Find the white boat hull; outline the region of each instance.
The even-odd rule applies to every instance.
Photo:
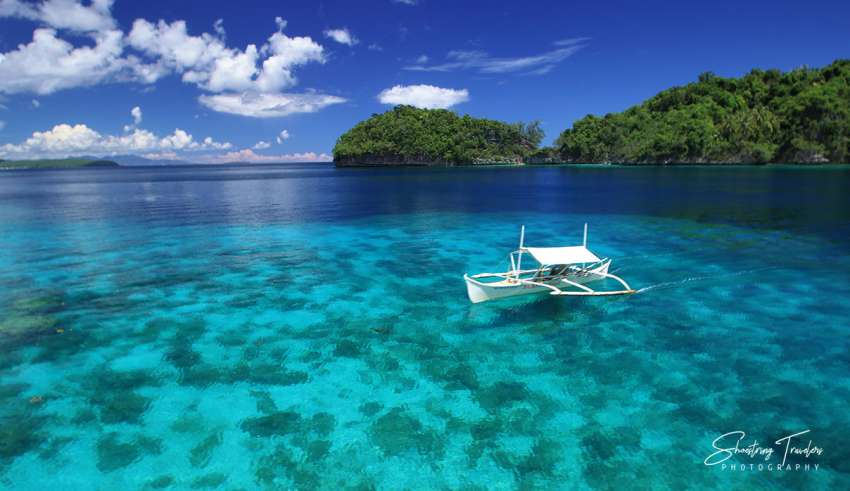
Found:
[[[509,280],[487,283],[476,280],[468,275],[464,275],[469,299],[473,303],[479,303],[500,298],[546,292],[551,293],[551,289],[544,286],[531,285]],[[590,275],[566,275],[566,279],[574,283],[583,284],[603,279],[608,272],[611,261],[607,260],[599,266],[591,271]],[[542,282],[560,288],[564,286],[564,282],[559,278],[554,280]]]

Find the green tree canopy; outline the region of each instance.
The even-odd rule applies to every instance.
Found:
[[[378,164],[443,164],[447,165],[470,164],[480,162],[520,162],[544,138],[538,122],[511,124],[493,120],[474,118],[468,115],[460,116],[451,111],[440,109],[430,110],[401,105],[381,114],[375,114],[368,119],[359,123],[339,137],[333,150],[334,161],[339,165]]]
[[[850,60],[839,60],[822,69],[801,68],[788,72],[754,70],[740,78],[722,78],[708,71],[700,75],[697,82],[663,91],[646,101],[623,112],[601,117],[590,115],[576,122],[558,137],[556,144],[562,160],[574,162],[622,162],[655,163],[678,162],[850,162]]]

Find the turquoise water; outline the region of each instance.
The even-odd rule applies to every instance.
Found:
[[[752,168],[555,168],[442,170],[337,170],[321,165],[296,166],[43,171],[0,174],[0,484],[5,489],[731,489],[850,488],[850,348],[850,172],[840,169]],[[502,270],[524,224],[527,245],[579,244],[583,222],[590,222],[589,248],[613,259],[612,270],[642,291],[630,297],[554,299],[545,295],[470,305],[461,274]],[[764,445],[807,428],[822,456],[788,458],[791,464],[819,463],[818,471],[734,471],[703,465],[715,437],[740,429]],[[728,462],[759,463],[741,454]]]

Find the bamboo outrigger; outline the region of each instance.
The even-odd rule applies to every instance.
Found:
[[[631,294],[636,293],[623,279],[608,272],[611,262],[609,258],[600,259],[587,248],[587,224],[585,224],[583,242],[581,246],[558,247],[525,247],[524,242],[524,225],[521,229],[519,248],[509,254],[512,269],[503,273],[484,273],[464,276],[470,301],[476,303],[505,297],[545,292],[558,296],[605,296]],[[624,289],[612,291],[596,291],[585,284],[607,278],[619,282]],[[522,270],[523,254],[528,254],[539,263],[537,268]],[[484,279],[494,281],[480,281]]]

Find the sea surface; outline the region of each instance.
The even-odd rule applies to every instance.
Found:
[[[335,169],[328,164],[290,165],[12,171],[0,176],[0,488],[17,490],[262,489],[850,489],[850,167],[557,167],[452,169]],[[472,305],[467,300],[462,274],[504,270],[524,223],[527,246],[579,245],[584,222],[589,224],[589,249],[613,259],[612,270],[640,291],[628,297],[560,298],[543,295]],[[755,455],[738,454],[714,466],[705,465],[715,439],[732,431],[745,432],[740,449],[757,442]],[[778,471],[785,449],[774,441],[804,431],[790,446],[819,448],[821,453],[792,454]],[[737,433],[718,446],[734,447]]]

